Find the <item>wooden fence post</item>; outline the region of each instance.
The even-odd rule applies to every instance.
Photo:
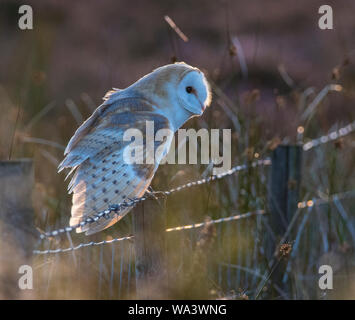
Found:
[[[270,226],[275,236],[274,242],[269,240],[268,247],[268,257],[271,259],[279,248],[277,246],[284,235],[292,218],[296,211],[299,198],[299,193],[301,177],[302,147],[297,145],[279,145],[273,152],[272,157],[272,161],[268,199],[268,203],[270,212]],[[285,259],[274,269],[271,279],[281,290],[289,285],[282,283],[282,278],[285,271],[286,263]]]
[[[30,297],[31,290],[22,290],[19,288],[18,281],[21,276],[19,269],[21,265],[27,265],[31,266],[31,259],[34,241],[35,233],[32,202],[32,193],[34,185],[34,173],[32,160],[27,159],[15,161],[0,161],[0,297],[4,299]]]
[[[167,284],[167,276],[165,254],[166,249],[165,234],[165,216],[160,203],[156,200],[149,200],[142,203],[138,206],[134,215],[134,225],[135,261],[136,289],[137,299],[161,299],[166,298],[164,294]]]

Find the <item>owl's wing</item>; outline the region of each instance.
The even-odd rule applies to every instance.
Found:
[[[161,159],[151,164],[130,164],[123,160],[124,150],[132,143],[123,141],[123,135],[126,129],[133,128],[141,130],[145,146],[146,121],[154,121],[154,134],[161,129],[172,129],[169,120],[165,117],[155,112],[153,106],[145,100],[136,98],[121,98],[110,104],[108,100],[96,110],[93,114],[76,132],[70,141],[65,151],[66,157],[59,166],[59,171],[65,168],[71,168],[71,173],[75,171],[69,186],[69,192],[73,192],[73,203],[71,213],[70,225],[76,225],[90,216],[107,208],[111,205],[120,203],[127,199],[142,196],[149,186]],[[88,235],[105,229],[121,219],[132,208],[126,208],[116,214],[111,214],[109,219],[102,218],[96,222],[85,225],[81,228],[77,228],[77,232],[84,232]],[[168,138],[162,141],[154,142],[155,150],[159,147],[164,153],[168,152],[172,140]]]

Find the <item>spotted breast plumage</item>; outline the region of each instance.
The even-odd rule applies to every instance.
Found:
[[[191,117],[200,116],[211,101],[211,95],[208,84],[204,75],[200,70],[184,63],[177,63],[158,68],[123,90],[113,89],[105,95],[103,104],[98,107],[94,112],[78,129],[69,142],[65,152],[65,158],[59,166],[59,172],[67,167],[71,169],[68,175],[73,175],[68,187],[69,193],[73,193],[70,226],[75,225],[94,214],[100,211],[107,209],[110,205],[120,203],[128,199],[142,196],[146,191],[152,180],[161,160],[170,148],[171,140],[168,138],[153,142],[155,150],[161,150],[155,157],[153,162],[133,163],[125,161],[124,153],[131,143],[123,138],[126,130],[134,128],[143,133],[143,146],[147,143],[145,134],[147,123],[153,123],[154,134],[163,128],[174,132],[182,126]],[[109,227],[121,219],[132,208],[126,208],[106,219],[101,219],[95,222],[76,229],[77,232],[85,232],[87,236]],[[144,153],[144,147],[140,152]]]

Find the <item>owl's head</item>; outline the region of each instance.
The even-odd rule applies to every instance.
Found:
[[[200,115],[203,113],[207,106],[209,106],[211,102],[211,93],[209,85],[203,72],[198,69],[182,63],[180,65],[184,66],[186,70],[182,72],[180,77],[177,83],[177,98],[181,107],[182,107],[194,115]]]
[[[211,91],[209,85],[203,72],[199,69],[182,62],[179,62],[174,64],[166,65],[155,70],[149,75],[148,75],[150,84],[154,83],[154,91],[157,96],[166,98],[168,100],[177,102],[178,106],[191,116],[202,114],[206,108],[211,102]],[[151,75],[154,80],[152,82]]]

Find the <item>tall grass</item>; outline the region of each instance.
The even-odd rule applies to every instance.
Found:
[[[160,200],[166,220],[166,227],[184,225],[265,208],[266,214],[246,219],[167,234],[167,250],[166,254],[169,283],[164,285],[164,297],[159,291],[159,284],[150,284],[157,289],[156,298],[261,299],[355,298],[354,265],[354,218],[355,198],[341,199],[297,211],[295,220],[286,241],[291,250],[284,259],[286,270],[283,277],[287,290],[275,289],[270,277],[276,262],[270,256],[266,237],[276,238],[270,223],[267,199],[269,187],[269,167],[256,167],[208,184],[191,188]],[[293,79],[281,63],[278,69],[262,68],[240,62],[235,44],[240,42],[229,40],[219,68],[206,71],[214,93],[213,104],[202,117],[188,122],[185,127],[204,128],[232,128],[232,164],[248,164],[257,159],[267,158],[280,143],[292,144],[320,136],[354,119],[353,106],[355,99],[354,71],[350,60],[328,71],[333,74],[333,79],[323,79],[325,90],[306,85],[306,79]],[[35,160],[36,180],[34,192],[35,223],[41,231],[55,229],[68,225],[71,201],[63,175],[58,175],[56,168],[63,156],[63,150],[75,128],[90,115],[99,99],[87,93],[53,101],[46,86],[45,74],[37,71],[48,69],[51,41],[43,40],[53,36],[34,34],[33,42],[22,45],[32,48],[25,63],[18,67],[24,72],[14,75],[18,88],[0,83],[0,159],[29,157]],[[33,297],[41,299],[124,299],[135,298],[135,261],[134,242],[129,240],[111,244],[84,248],[73,252],[35,256],[33,260],[35,281]],[[355,141],[352,135],[304,152],[300,200],[319,198],[355,189]],[[89,237],[72,233],[72,239],[65,236],[38,243],[36,249],[53,249],[93,241],[107,240],[132,234],[132,219],[139,206],[117,224],[107,230]],[[158,171],[152,185],[154,190],[164,190],[211,173],[205,165],[164,165]],[[331,264],[335,273],[334,291],[321,291],[318,286],[318,267],[323,264]],[[345,104],[350,106],[339,113],[331,106]],[[343,90],[328,90],[340,84]],[[221,57],[215,52],[216,61]]]

